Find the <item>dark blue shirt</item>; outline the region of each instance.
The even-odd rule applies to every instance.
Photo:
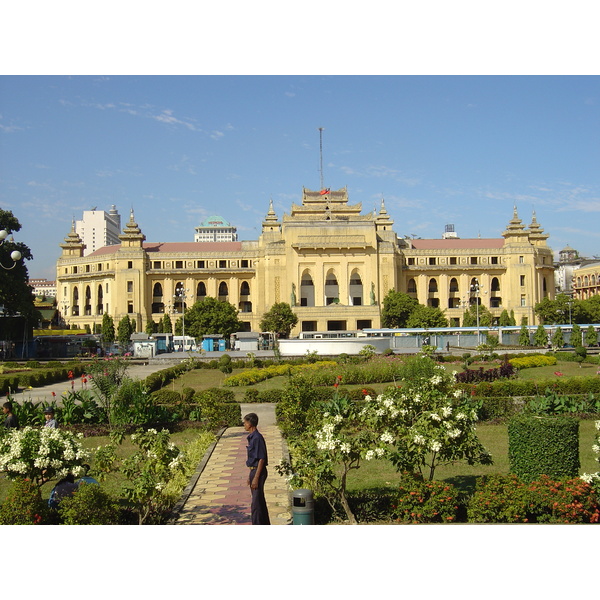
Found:
[[[261,433],[257,430],[256,430],[247,436],[247,457],[246,465],[249,467],[257,467],[260,459],[264,459],[265,467],[268,463],[266,443]]]

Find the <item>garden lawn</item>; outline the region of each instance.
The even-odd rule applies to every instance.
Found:
[[[482,444],[492,455],[495,464],[487,466],[478,465],[470,466],[464,462],[458,462],[452,465],[440,466],[435,470],[435,480],[447,480],[462,489],[472,491],[477,477],[488,474],[509,473],[508,446],[508,424],[490,424],[480,423],[477,427],[477,434]],[[362,461],[360,469],[351,471],[348,477],[348,491],[356,491],[376,487],[394,487],[398,480],[399,476],[392,464],[385,460],[373,460],[371,461]],[[580,420],[580,461],[581,465],[579,474],[596,472],[600,470],[600,466],[595,459],[591,448],[594,443],[595,435],[595,420]]]

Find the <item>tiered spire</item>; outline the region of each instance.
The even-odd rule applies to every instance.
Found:
[[[535,243],[544,243],[548,239],[549,235],[544,233],[536,218],[536,213],[533,209],[532,221],[529,227],[529,238]]]
[[[123,231],[123,233],[119,237],[122,243],[122,247],[141,247],[146,238],[139,227],[135,220],[133,206],[130,212],[130,218]]]
[[[274,210],[272,197],[269,203],[269,209],[267,214],[262,224],[263,231],[271,231],[278,230],[280,226],[280,223],[276,214]]]
[[[83,256],[83,252],[86,247],[78,233],[76,232],[75,219],[73,218],[70,232],[64,239],[64,243],[59,245],[63,250],[63,256],[69,255],[70,256]]]
[[[391,218],[386,209],[384,199],[382,195],[380,210],[376,218],[376,224],[378,228],[387,228],[392,226],[394,222]]]

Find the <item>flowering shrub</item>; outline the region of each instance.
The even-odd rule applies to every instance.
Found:
[[[323,404],[321,417],[307,423],[307,428],[302,434],[290,440],[291,463],[283,462],[277,470],[286,475],[291,486],[295,488],[307,487],[324,496],[334,511],[341,507],[350,523],[355,524],[357,521],[348,501],[346,490],[347,478],[349,472],[360,467],[361,460],[371,453],[375,456],[383,456],[384,452],[383,448],[376,448],[377,443],[374,433],[367,427],[356,404],[338,395],[330,402]]]
[[[439,481],[424,481],[422,477],[406,473],[401,479],[396,507],[394,511],[395,517],[401,523],[441,523],[456,522],[459,509],[459,492],[453,485]]]
[[[74,434],[65,430],[50,428],[33,428],[28,426],[19,430],[12,430],[0,439],[0,472],[5,472],[10,479],[25,478],[30,479],[39,487],[49,480],[56,478],[62,478],[71,473],[76,476],[83,475],[83,465],[90,455],[81,445],[82,434]]]
[[[139,524],[161,522],[174,500],[163,492],[171,480],[179,473],[185,473],[185,455],[171,442],[168,430],[164,429],[159,432],[153,428],[146,431],[139,431],[131,436],[131,440],[139,449],[117,466],[116,444],[112,443],[104,447],[97,448],[95,456],[97,471],[106,472],[117,469],[126,476],[127,481],[123,486],[123,495],[137,515]]]
[[[593,486],[596,490],[600,497],[600,471],[594,473],[588,474],[582,474],[581,479]],[[592,446],[592,450],[595,455],[595,460],[600,463],[600,420],[595,422],[596,432],[595,440]]]
[[[369,423],[372,429],[380,433],[380,446],[399,471],[418,471],[423,477],[425,468],[429,470],[428,476],[431,481],[438,464],[464,460],[471,464],[492,464],[491,456],[480,443],[475,433],[478,405],[454,385],[454,377],[427,357],[415,359],[421,362],[402,380],[400,386],[374,398],[366,395],[362,415]]]
[[[9,490],[4,502],[0,508],[0,525],[21,525],[44,524],[48,517],[48,509],[47,502],[42,500],[39,488],[35,483],[27,479],[19,478],[14,481]]]
[[[600,498],[591,485],[579,478],[555,480],[545,476],[528,483],[519,480],[515,474],[484,476],[478,481],[475,492],[468,505],[468,521],[477,523],[598,523],[600,518]]]

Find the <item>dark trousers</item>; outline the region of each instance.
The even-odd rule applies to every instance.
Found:
[[[264,492],[264,486],[267,476],[267,470],[265,466],[261,472],[257,489],[251,489],[252,498],[251,503],[251,521],[253,525],[270,525],[270,521],[265,497]],[[250,482],[251,484],[256,473],[256,469],[251,469],[249,474]]]

